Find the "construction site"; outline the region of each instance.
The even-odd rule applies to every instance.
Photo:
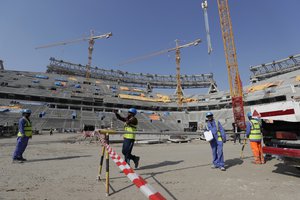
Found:
[[[232,18],[230,7],[238,6],[227,0],[204,1],[197,1],[199,14],[203,17],[194,21],[203,23],[203,34],[191,40],[173,38],[175,42],[165,48],[161,45],[145,53],[119,60],[118,55],[112,55],[111,62],[118,62],[117,67],[100,67],[96,43],[105,41],[109,42],[120,35],[113,30],[99,34],[91,29],[88,36],[35,46],[34,51],[43,52],[49,57],[47,66],[40,66],[39,70],[7,67],[5,58],[0,57],[0,89],[0,199],[73,199],[151,199],[155,200],[172,199],[176,200],[183,199],[193,200],[204,199],[299,199],[300,173],[300,54],[295,53],[291,55],[283,51],[280,58],[275,57],[260,64],[252,62],[241,70],[238,63],[239,56],[234,37],[235,25]],[[197,73],[185,68],[188,55],[200,48],[205,49],[207,57],[214,56],[214,40],[212,30],[216,30],[217,25],[221,36],[218,40],[221,44],[216,45],[217,52],[222,48],[223,67],[210,66],[209,72]],[[86,63],[78,63],[74,57],[47,55],[47,49],[54,49],[85,43],[85,52],[78,52],[85,56]],[[141,67],[136,70],[140,72],[130,72],[130,67],[140,63],[146,63],[158,57],[167,57],[174,69],[157,69],[146,71]],[[213,8],[219,22],[213,21],[208,17]],[[257,157],[253,142],[258,143],[261,157]],[[243,73],[249,74],[248,81],[243,83]],[[227,82],[219,81],[220,77],[224,78]],[[208,61],[211,65],[216,63]]]

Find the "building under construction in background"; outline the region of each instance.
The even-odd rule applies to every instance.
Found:
[[[33,130],[47,130],[51,128],[66,131],[78,131],[82,129],[84,124],[95,125],[96,127],[109,126],[114,121],[114,128],[122,130],[123,124],[114,120],[112,110],[118,109],[126,113],[128,108],[133,107],[138,109],[139,131],[173,132],[171,131],[201,131],[205,122],[205,115],[206,111],[212,111],[226,129],[230,129],[233,121],[233,115],[230,91],[219,91],[216,82],[213,78],[213,74],[181,75],[182,86],[184,89],[191,88],[207,88],[207,93],[187,96],[184,97],[181,109],[179,109],[175,96],[155,92],[155,88],[162,88],[177,89],[176,76],[170,75],[148,74],[137,74],[124,71],[112,70],[107,70],[95,67],[90,68],[92,73],[88,82],[85,77],[87,71],[85,66],[51,58],[46,73],[41,73],[22,71],[16,71],[1,69],[0,74],[0,126],[9,126],[18,122],[21,109],[28,108],[32,110]],[[269,104],[275,102],[298,101],[300,97],[300,55],[294,55],[281,60],[250,67],[252,84],[243,87],[244,108],[246,112],[250,111],[250,106]]]

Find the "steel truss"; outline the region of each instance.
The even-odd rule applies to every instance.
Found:
[[[296,54],[298,55],[293,55],[281,60],[275,61],[268,63],[250,67],[250,71],[254,74],[249,78],[252,80],[256,80],[260,81],[266,79],[279,75],[293,71],[300,69],[300,54]]]
[[[154,74],[132,73],[126,72],[118,70],[108,70],[95,67],[90,67],[90,77],[93,78],[120,83],[124,85],[135,87],[146,87],[150,85],[153,89],[154,88],[175,89],[177,86],[176,75],[160,75]],[[86,66],[75,64],[61,60],[57,60],[52,57],[46,71],[50,73],[54,72],[60,74],[64,74],[80,76],[85,77],[86,71]],[[209,74],[187,75],[181,75],[181,84],[184,89],[191,88],[215,88],[217,91],[216,83],[213,79],[213,73],[207,73]]]

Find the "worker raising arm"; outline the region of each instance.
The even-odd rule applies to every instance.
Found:
[[[137,114],[137,110],[135,108],[131,108],[128,110],[128,114],[127,117],[123,117],[118,114],[117,110],[114,111],[115,114],[117,118],[118,119],[124,122],[124,129],[126,132],[123,136],[124,138],[123,143],[122,152],[128,165],[130,165],[130,160],[133,160],[135,165],[135,168],[138,168],[139,164],[140,157],[136,156],[131,154],[134,145],[135,139],[135,133],[137,129],[138,121],[136,117],[134,116]]]

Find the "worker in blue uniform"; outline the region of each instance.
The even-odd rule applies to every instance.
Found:
[[[23,157],[23,154],[28,144],[28,140],[32,137],[32,124],[30,120],[31,110],[27,109],[23,109],[25,110],[22,110],[22,116],[19,120],[19,131],[17,135],[17,142],[15,150],[13,156],[13,162],[17,162],[21,163],[27,160]]]
[[[210,142],[211,147],[212,151],[213,161],[212,168],[218,168],[222,171],[226,171],[224,164],[223,145],[223,143],[226,143],[226,135],[224,130],[220,122],[219,121],[214,119],[213,114],[212,112],[208,112],[206,113],[207,123],[206,128],[212,132],[213,138]]]
[[[124,140],[123,141],[122,152],[128,165],[130,165],[130,160],[134,160],[133,161],[135,165],[135,168],[138,168],[139,164],[140,157],[138,156],[132,155],[132,150],[134,145],[135,139],[135,132],[137,131],[138,121],[136,117],[134,116],[137,114],[137,110],[135,108],[130,108],[128,111],[128,113],[127,117],[123,117],[118,114],[117,110],[114,111],[115,114],[117,118],[118,119],[124,122],[124,129],[126,132],[123,136]]]

